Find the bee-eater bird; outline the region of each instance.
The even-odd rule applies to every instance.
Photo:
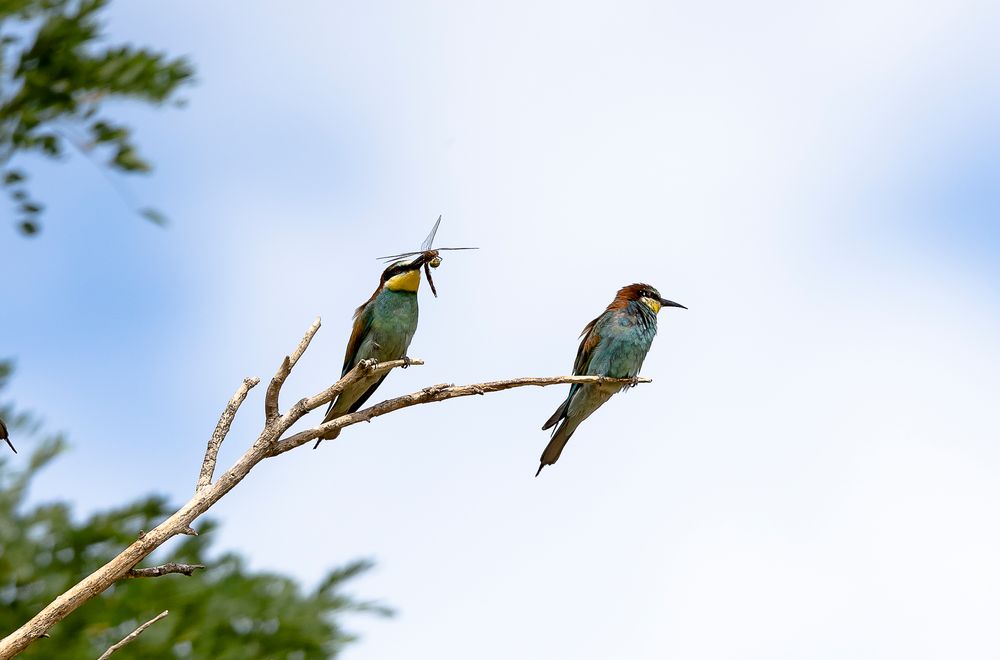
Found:
[[[406,353],[417,328],[418,318],[417,293],[421,279],[421,267],[425,272],[433,294],[437,296],[430,269],[438,267],[442,260],[438,250],[461,250],[477,248],[446,248],[430,249],[441,221],[440,216],[419,251],[386,257],[390,259],[406,258],[394,261],[383,271],[378,287],[369,299],[355,311],[353,329],[346,349],[341,378],[361,362],[370,358],[380,362],[402,359],[408,360]],[[323,423],[343,415],[355,412],[367,401],[383,382],[387,373],[360,379],[342,392],[329,404]],[[317,440],[314,449],[325,439],[335,439],[341,430],[337,429]]]
[[[353,329],[346,349],[341,378],[363,360],[374,359],[380,362],[405,358],[408,348],[417,328],[418,318],[417,293],[421,279],[420,270],[426,260],[422,253],[417,259],[397,261],[383,271],[378,287],[369,299],[355,311]],[[388,374],[363,378],[347,388],[330,403],[323,421],[327,422],[339,416],[357,411],[372,395]],[[322,439],[335,439],[340,430],[336,429]],[[320,439],[313,448],[319,447]]]
[[[657,330],[657,315],[662,307],[687,307],[663,298],[655,288],[647,284],[637,283],[622,287],[606,310],[584,328],[573,371],[573,375],[593,375],[624,379],[636,379]],[[541,456],[537,476],[546,465],[554,464],[578,426],[614,394],[631,385],[609,384],[572,384],[567,397],[543,426],[543,431],[558,425]]]

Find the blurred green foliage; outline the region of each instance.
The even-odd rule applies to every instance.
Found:
[[[192,81],[193,68],[185,58],[169,58],[166,54],[131,46],[104,46],[100,14],[109,0],[0,0],[0,173],[0,181],[16,208],[21,232],[29,236],[38,232],[42,204],[31,197],[27,187],[28,173],[10,164],[19,153],[35,152],[51,158],[60,158],[70,145],[92,158],[100,158],[110,170],[128,173],[150,172],[150,163],[140,156],[129,129],[102,114],[109,101],[128,99],[158,106],[172,99],[179,87]],[[155,209],[134,209],[152,222],[163,224],[164,216]]]
[[[195,523],[200,535],[174,539],[140,566],[149,566],[170,561],[208,566],[191,577],[179,575],[123,580],[76,611],[50,631],[50,637],[36,640],[19,658],[94,658],[145,621],[166,609],[171,613],[113,656],[124,658],[210,658],[218,660],[260,658],[332,658],[354,639],[341,625],[344,613],[363,612],[384,616],[392,613],[384,606],[355,599],[342,591],[346,583],[372,566],[361,559],[329,573],[314,590],[305,591],[291,577],[249,570],[244,559],[236,553],[210,553],[209,548],[215,523],[202,519]],[[13,414],[9,408],[0,408],[0,413],[29,456],[23,467],[11,468],[13,453],[0,454],[0,637],[19,627],[58,595],[113,557],[142,531],[151,529],[177,509],[160,496],[152,496],[77,520],[67,502],[28,503],[26,499],[34,475],[63,451],[66,445],[60,436],[41,437],[37,420],[26,414]],[[0,363],[0,390],[10,374],[10,363]],[[36,442],[25,441],[25,436],[39,436]]]

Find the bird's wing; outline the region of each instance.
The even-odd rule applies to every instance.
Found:
[[[601,338],[600,333],[597,327],[604,315],[603,314],[587,324],[581,334],[581,341],[574,364],[573,375],[587,375],[587,370],[593,356],[594,350],[599,343]]]
[[[581,341],[574,364],[573,375],[587,375],[588,369],[595,350],[600,341],[600,334],[597,327],[604,315],[603,314],[587,324],[581,334]],[[543,426],[542,431],[554,426],[560,421],[567,416],[570,403],[581,386],[577,384],[573,384],[567,397]]]
[[[381,287],[379,287],[369,300],[355,310],[352,332],[346,349],[341,378],[345,375],[355,366],[360,348],[371,327],[373,315],[372,304]]]

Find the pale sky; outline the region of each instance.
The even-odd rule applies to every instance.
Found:
[[[219,412],[243,376],[269,377],[317,314],[324,326],[286,388],[285,403],[325,387],[338,376],[353,311],[379,282],[379,255],[416,248],[439,213],[439,245],[480,245],[479,252],[449,254],[435,276],[440,298],[421,292],[421,323],[409,354],[428,365],[392,373],[378,394],[387,398],[431,384],[570,372],[579,333],[625,283],[645,280],[690,310],[665,310],[643,373],[655,381],[614,398],[580,428],[557,464],[533,478],[547,435],[539,428],[565,395],[565,388],[526,389],[412,409],[349,430],[317,452],[305,447],[262,466],[210,513],[222,523],[215,548],[245,552],[253,567],[288,572],[310,586],[325,570],[359,556],[373,557],[379,565],[354,591],[399,609],[394,620],[351,619],[364,639],[343,655],[348,660],[399,658],[712,660],[996,658],[1000,653],[1000,495],[997,402],[1000,387],[1000,54],[995,43],[1000,7],[991,2],[511,2],[219,3],[118,1],[112,9],[112,34],[191,56],[200,79],[184,110],[123,110],[157,169],[152,178],[126,181],[137,197],[166,211],[173,223],[163,231],[131,215],[98,171],[80,160],[36,170],[36,194],[48,202],[43,235],[30,241],[5,230],[5,301],[4,351],[19,360],[10,396],[68,434],[75,449],[40,477],[34,497],[74,500],[80,514],[156,491],[186,501]],[[223,451],[223,462],[242,454],[261,424],[263,391],[253,392]]]

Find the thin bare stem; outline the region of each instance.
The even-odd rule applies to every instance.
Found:
[[[105,660],[117,651],[134,640],[148,628],[155,623],[168,615],[169,611],[165,610],[155,617],[141,625],[121,640],[106,650],[97,660]]]
[[[144,568],[133,568],[125,574],[124,578],[139,578],[158,577],[170,574],[182,574],[188,576],[192,576],[195,571],[206,567],[200,564],[183,564],[171,562],[162,565]]]
[[[218,453],[222,443],[227,435],[238,409],[245,399],[249,391],[259,383],[261,379],[256,378],[245,378],[237,391],[226,405],[208,443],[196,487],[196,492],[202,490],[211,484],[217,460]]]
[[[317,317],[291,355],[284,358],[277,372],[270,382],[265,395],[265,420],[269,423],[279,416],[279,393],[281,388],[297,362],[302,356],[321,326],[321,318]]]

